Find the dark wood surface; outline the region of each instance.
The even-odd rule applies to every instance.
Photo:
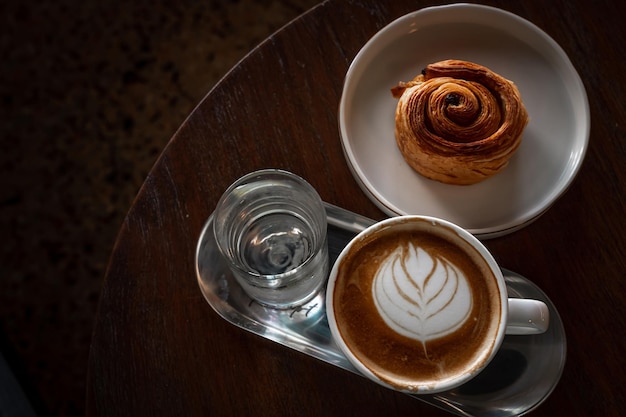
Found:
[[[142,187],[120,231],[106,276],[90,353],[87,404],[91,416],[251,416],[336,416],[449,415],[431,406],[237,328],[220,318],[204,300],[195,281],[194,254],[199,232],[224,189],[239,176],[259,168],[274,167],[290,170],[306,178],[326,201],[378,220],[385,217],[359,189],[343,158],[337,126],[337,110],[345,73],[355,54],[376,31],[399,16],[434,3],[422,1],[330,0],[311,10],[260,45],[211,90],[170,141]],[[591,138],[585,161],[570,189],[537,222],[508,236],[486,242],[502,266],[528,276],[544,290],[559,309],[568,339],[568,355],[563,377],[553,393],[532,415],[581,415],[622,416],[626,389],[626,220],[626,134],[625,7],[619,3],[557,0],[520,2],[494,1],[484,2],[515,13],[539,26],[561,45],[580,74],[588,92],[591,112]]]

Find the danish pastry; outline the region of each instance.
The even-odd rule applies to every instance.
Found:
[[[523,132],[528,122],[528,115],[515,84],[483,66],[470,62],[458,60],[447,60],[428,65],[416,78],[408,82],[401,82],[391,90],[394,97],[399,99],[395,115],[395,136],[397,144],[405,160],[415,171],[428,178],[448,184],[467,185],[477,183],[496,174],[504,168],[521,143]]]

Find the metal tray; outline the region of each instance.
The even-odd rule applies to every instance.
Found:
[[[452,390],[436,394],[410,396],[457,415],[464,416],[512,416],[524,414],[539,406],[551,393],[560,379],[566,359],[566,338],[562,322],[554,305],[540,289],[527,279],[513,272],[503,269],[509,297],[538,299],[544,301],[550,309],[551,324],[547,332],[539,335],[525,336],[506,336],[499,352],[485,370],[471,381]],[[250,299],[236,282],[218,251],[213,234],[212,215],[205,225],[199,238],[196,254],[196,267],[198,284],[202,293],[209,304],[221,317],[238,327],[348,371],[359,374],[345,357],[332,339],[325,313],[325,290],[305,305],[289,310],[277,310],[264,307]],[[328,243],[331,266],[345,245],[359,232],[375,221],[330,204],[325,204],[328,220]]]

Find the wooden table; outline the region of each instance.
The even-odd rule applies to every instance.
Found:
[[[87,402],[90,416],[240,416],[449,415],[424,403],[380,387],[367,380],[237,328],[220,318],[203,299],[196,281],[194,257],[198,235],[224,189],[240,175],[265,167],[285,168],[306,178],[326,201],[377,220],[385,217],[359,189],[344,160],[337,127],[337,111],[345,73],[356,53],[374,33],[397,17],[433,3],[425,1],[330,0],[309,11],[260,45],[211,91],[176,133],[149,174],[122,227],[107,272],[90,354]],[[581,76],[588,91],[592,123],[590,142],[585,162],[570,189],[538,220],[522,230],[486,243],[503,266],[529,277],[547,293],[560,311],[568,340],[568,354],[563,376],[555,391],[532,415],[622,415],[626,398],[626,361],[624,336],[626,328],[626,105],[624,6],[601,6],[581,0],[557,0],[550,2],[484,2],[521,15],[543,29],[563,47]]]

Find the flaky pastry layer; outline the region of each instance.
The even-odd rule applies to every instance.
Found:
[[[521,95],[514,83],[478,64],[459,60],[447,60],[428,65],[414,80],[406,83],[402,82],[392,89],[392,93],[398,100],[395,117],[395,135],[397,144],[406,162],[421,175],[434,180],[450,184],[465,185],[477,183],[496,174],[504,168],[521,143],[523,131],[528,122],[528,116],[521,99]]]

